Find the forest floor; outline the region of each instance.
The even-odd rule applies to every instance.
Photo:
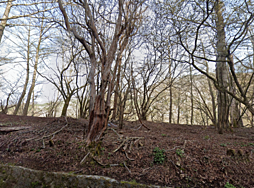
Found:
[[[141,183],[173,187],[229,187],[231,183],[236,187],[242,187],[249,188],[254,187],[254,128],[236,128],[231,132],[227,132],[223,134],[218,134],[215,128],[211,126],[207,127],[169,124],[165,123],[143,122],[150,130],[140,126],[140,122],[125,122],[123,130],[119,130],[113,123],[108,128],[102,142],[86,147],[83,138],[83,130],[89,121],[83,119],[63,118],[53,118],[31,117],[4,115],[0,115],[0,162],[3,164],[13,164],[39,170],[50,171],[62,171],[77,174],[102,175],[116,179]],[[16,131],[11,131],[11,129],[20,129]]]

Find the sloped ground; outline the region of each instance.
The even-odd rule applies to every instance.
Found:
[[[88,122],[84,119],[60,118],[25,117],[21,116],[0,115],[0,160],[2,164],[13,164],[38,170],[51,171],[61,171],[75,174],[98,175],[107,176],[119,180],[123,180],[147,184],[159,185],[173,187],[224,187],[227,182],[237,187],[254,187],[254,128],[239,128],[221,135],[218,134],[214,127],[209,127],[181,125],[170,125],[166,123],[143,122],[150,129],[149,131],[139,125],[139,122],[125,122],[124,130],[120,130],[112,124],[106,132],[102,143],[94,144],[87,148],[83,140],[83,131]],[[24,127],[24,129],[12,132],[3,130],[7,130],[7,127],[20,128]]]

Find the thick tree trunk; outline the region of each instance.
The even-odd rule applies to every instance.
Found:
[[[217,17],[216,22],[217,38],[217,42],[216,46],[217,50],[217,56],[216,71],[216,75],[218,82],[219,87],[223,90],[227,88],[228,84],[228,67],[226,61],[226,54],[227,56],[226,46],[224,26],[225,26],[224,21],[224,19],[222,13],[223,9],[223,5],[221,1],[218,1],[216,7],[216,13]],[[218,91],[218,97],[217,95],[218,105],[218,125],[217,125],[219,133],[222,134],[224,129],[228,127],[228,118],[229,112],[228,114],[229,107],[228,96],[226,92],[222,91]]]
[[[27,52],[27,66],[26,73],[27,71],[25,83],[23,89],[22,93],[15,108],[13,115],[17,115],[19,109],[24,98],[26,93],[27,87],[29,80],[29,68],[30,64],[29,66],[30,60],[30,29],[29,27],[28,33],[28,37]]]
[[[86,142],[89,144],[93,141],[97,141],[101,138],[102,134],[106,128],[108,123],[108,117],[105,108],[104,95],[97,95],[95,101],[94,108],[91,112],[89,116],[89,120],[88,133]]]
[[[147,119],[147,114],[145,109],[144,111],[142,111],[140,115],[140,119],[146,121]]]
[[[230,115],[231,123],[233,127],[243,127],[243,123],[242,119],[240,115],[239,102],[234,99],[232,99],[231,107],[230,111]]]
[[[119,117],[119,129],[122,129],[123,128],[123,124],[124,112],[124,105],[122,104],[120,104]]]
[[[6,8],[4,14],[2,18],[2,20],[0,24],[0,43],[1,41],[5,27],[7,23],[8,18],[12,5],[13,0],[8,0]]]
[[[64,117],[67,115],[67,111],[71,98],[71,96],[68,96],[64,101],[64,105],[62,111],[61,116]]]

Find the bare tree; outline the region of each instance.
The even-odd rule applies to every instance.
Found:
[[[43,34],[44,36],[48,29],[49,28],[45,26],[45,22],[44,18],[40,20],[41,22],[38,41],[36,48],[36,51],[34,63],[34,69],[32,78],[32,82],[29,90],[27,95],[26,102],[24,107],[23,112],[22,114],[26,116],[28,113],[28,109],[32,95],[36,82],[37,71],[40,58],[41,48],[41,44],[45,38],[43,38]]]
[[[230,57],[233,53],[237,57],[240,46],[242,46],[247,39],[247,29],[252,22],[254,17],[252,7],[245,1],[237,2],[227,2],[227,7],[223,6],[223,1],[206,1],[194,2],[185,2],[183,1],[176,3],[179,7],[178,11],[171,11],[172,15],[172,22],[174,25],[176,33],[179,38],[179,42],[186,53],[186,56],[191,56],[191,62],[185,61],[191,64],[197,70],[208,77],[214,84],[218,92],[218,124],[217,124],[219,132],[221,134],[223,129],[229,126],[228,116],[229,112],[229,95],[246,106],[251,113],[254,114],[254,110],[247,95],[249,88],[241,85],[234,68],[237,62],[234,63]],[[216,63],[216,77],[206,72],[203,68],[202,61],[206,61],[210,63]],[[232,76],[234,82],[237,93],[231,93],[229,86],[229,76]],[[201,45],[204,38],[208,39],[204,45],[206,50],[206,56],[203,55],[202,50],[203,46]],[[244,16],[240,18],[236,16],[240,11]],[[252,79],[252,75],[248,81],[250,83]],[[216,41],[214,48],[214,37]],[[185,14],[187,10],[189,14]],[[238,9],[237,7],[242,7]]]
[[[101,138],[102,134],[106,128],[110,109],[110,104],[111,90],[110,83],[115,76],[110,74],[111,68],[117,49],[117,44],[122,34],[124,33],[128,34],[130,27],[140,20],[140,17],[143,11],[142,5],[145,1],[125,1],[121,0],[111,3],[111,7],[107,7],[105,3],[101,4],[103,2],[88,2],[88,0],[76,2],[76,4],[84,14],[84,18],[83,23],[87,32],[86,37],[82,37],[80,33],[76,30],[74,25],[71,25],[69,17],[63,5],[61,0],[57,1],[64,18],[66,30],[73,33],[73,34],[80,42],[84,47],[90,58],[91,66],[88,80],[90,85],[90,110],[88,132],[86,141],[89,145],[92,141],[96,141]],[[94,76],[95,78],[95,69],[97,65],[97,60],[99,60],[100,69],[100,84],[97,95],[96,94]],[[114,34],[109,39],[106,35],[106,27],[98,27],[102,23],[106,26],[108,25]],[[113,10],[117,10],[117,14],[113,15]],[[109,42],[105,43],[105,38],[108,38]],[[98,3],[98,9],[96,7],[96,3]],[[107,102],[103,102],[105,98]],[[71,13],[75,15],[75,12]],[[94,11],[98,10],[98,12]],[[108,17],[106,11],[109,16]]]

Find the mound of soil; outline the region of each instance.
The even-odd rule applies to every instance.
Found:
[[[126,122],[123,129],[119,130],[115,123],[111,123],[104,135],[102,142],[94,143],[87,148],[83,139],[83,133],[89,121],[83,119],[63,118],[50,118],[0,115],[0,162],[3,164],[13,164],[39,170],[50,171],[62,171],[76,174],[97,175],[107,176],[119,180],[131,181],[145,184],[149,184],[173,187],[223,187],[231,184],[237,187],[254,187],[254,128],[238,128],[220,135],[213,126],[207,127],[169,124],[165,123],[143,122],[150,130],[146,129],[137,122]]]

